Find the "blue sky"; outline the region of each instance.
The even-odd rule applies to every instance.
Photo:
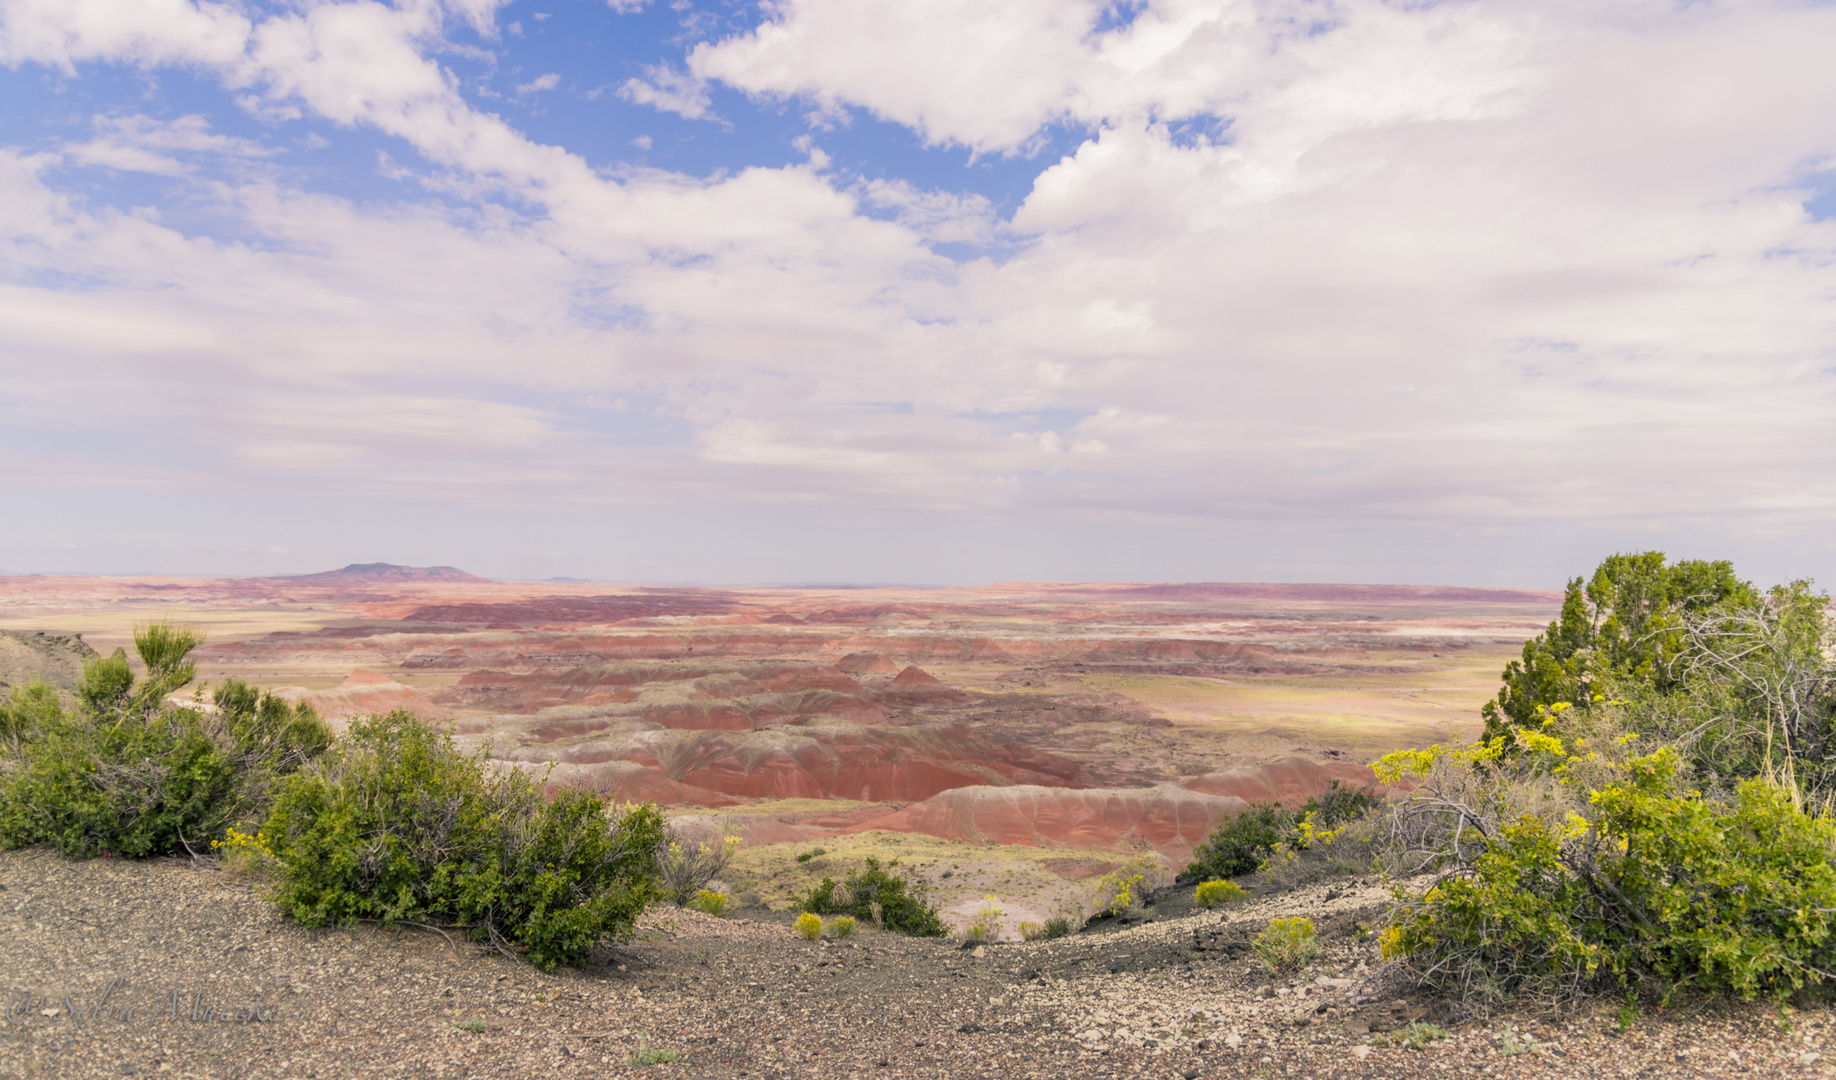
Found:
[[[1836,548],[1836,74],[1836,7],[1823,3],[1385,3],[1378,0],[1065,0],[858,2],[0,0],[0,498],[0,572],[291,573],[363,560],[457,564],[490,576],[641,581],[1338,580],[1553,586],[1615,549],[1729,558],[1760,580],[1829,575]]]

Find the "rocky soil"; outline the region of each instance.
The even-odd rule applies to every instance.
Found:
[[[0,630],[0,697],[8,697],[14,688],[23,687],[39,678],[66,692],[74,691],[86,661],[98,654],[77,636]]]
[[[1366,935],[1385,893],[1375,880],[1319,886],[1205,912],[1172,895],[1138,921],[1116,921],[1058,941],[976,947],[863,933],[851,940],[808,943],[792,937],[785,914],[719,919],[674,910],[652,919],[638,941],[606,952],[587,968],[544,975],[523,962],[425,929],[360,927],[311,933],[280,917],[254,882],[180,861],[75,863],[41,851],[0,852],[0,1075],[24,1077],[241,1077],[604,1076],[808,1078],[1001,1077],[1768,1077],[1830,1074],[1829,1015],[1819,1006],[1786,1011],[1712,1001],[1641,1018],[1621,1033],[1610,1008],[1553,1022],[1523,1015],[1456,1024],[1443,1004],[1400,991],[1382,972]],[[1321,930],[1325,952],[1305,973],[1271,982],[1250,955],[1249,940],[1272,915],[1307,914]],[[1451,1032],[1417,1050],[1403,1044],[1426,1023]],[[675,1061],[637,1064],[644,1050],[675,1052]]]

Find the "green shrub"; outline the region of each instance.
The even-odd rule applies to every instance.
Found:
[[[1470,862],[1420,898],[1401,897],[1383,942],[1385,955],[1402,959],[1425,983],[1480,1007],[1517,997],[1563,1004],[1587,992],[1662,989],[1667,998],[1691,988],[1782,1000],[1795,990],[1822,983],[1836,963],[1836,869],[1830,864],[1836,821],[1810,817],[1794,806],[1790,792],[1761,780],[1743,781],[1731,806],[1707,800],[1676,785],[1680,756],[1668,747],[1610,770],[1607,782],[1588,786],[1587,810],[1557,824],[1527,813],[1496,827]]]
[[[33,732],[61,717],[63,712],[56,689],[37,678],[30,683],[14,689],[8,701],[0,704],[0,755],[17,753],[22,742],[30,737]]]
[[[998,940],[1005,921],[1006,912],[996,896],[985,896],[983,906],[977,911],[975,919],[966,930],[966,935],[969,939],[977,942]]]
[[[1266,928],[1252,940],[1252,949],[1271,975],[1288,970],[1298,969],[1318,954],[1319,948],[1313,923],[1309,918],[1297,917],[1271,919]]]
[[[729,899],[725,893],[701,888],[689,901],[685,906],[709,915],[719,917],[725,914],[729,905]]]
[[[793,921],[793,928],[796,933],[807,941],[815,942],[823,935],[823,920],[817,915],[810,912],[804,912]]]
[[[261,692],[236,679],[229,679],[215,690],[213,700],[220,722],[240,753],[259,759],[268,767],[284,773],[325,752],[333,740],[333,733],[310,706],[303,703],[292,705],[268,692]]]
[[[147,674],[137,679],[123,651],[89,660],[77,689],[76,714],[66,714],[52,689],[39,683],[19,689],[0,713],[0,733],[8,737],[1,749],[16,758],[0,783],[0,845],[46,844],[73,858],[107,854],[133,858],[209,850],[229,825],[257,819],[265,813],[272,783],[321,753],[331,740],[330,732],[309,709],[295,707],[233,681],[219,690],[215,711],[171,706],[166,697],[193,677],[188,655],[203,638],[197,631],[161,622],[135,627],[135,643]]]
[[[857,930],[857,921],[853,916],[842,915],[834,918],[828,923],[828,929],[836,939],[846,939],[854,935]]]
[[[1207,879],[1235,877],[1253,872],[1291,832],[1295,820],[1293,815],[1277,803],[1255,803],[1233,818],[1223,823],[1196,850],[1184,876]]]
[[[237,763],[208,737],[197,711],[173,708],[149,716],[130,713],[110,717],[41,715],[31,738],[22,746],[22,760],[0,794],[0,844],[10,847],[45,844],[74,859],[106,854],[135,858],[194,850],[201,855],[226,826],[240,819]]]
[[[665,897],[678,906],[685,906],[725,870],[741,843],[740,837],[726,834],[718,840],[681,841],[673,837],[669,839],[658,860],[660,886]]]
[[[826,877],[797,903],[799,910],[815,914],[851,914],[857,918],[877,921],[883,929],[923,937],[943,937],[948,931],[922,886],[908,882],[890,871],[896,862],[883,867],[876,857],[868,856],[863,869],[839,884]]]
[[[1296,811],[1290,811],[1276,803],[1257,803],[1221,825],[1195,850],[1193,860],[1181,876],[1188,880],[1226,879],[1252,873],[1279,855],[1292,855],[1309,849],[1322,835],[1330,842],[1333,832],[1341,826],[1364,818],[1383,803],[1383,798],[1370,789],[1349,788],[1334,780],[1321,795],[1311,797]]]
[[[645,908],[660,896],[655,867],[665,834],[661,814],[648,803],[615,816],[592,795],[573,790],[544,803],[538,783],[517,769],[491,776],[482,755],[470,756],[405,712],[358,720],[332,751],[283,784],[264,830],[282,866],[275,898],[286,912],[308,927],[359,921],[448,923],[465,928],[474,939],[520,944],[539,968],[578,963],[603,939],[628,937]]]
[[[827,853],[825,849],[819,847],[806,852],[800,853],[796,856],[797,863],[806,863]]]
[[[1103,875],[1094,886],[1096,916],[1119,915],[1141,906],[1153,886],[1153,878],[1161,872],[1158,862],[1152,856],[1136,856],[1127,863]]]
[[[1066,936],[1071,932],[1070,920],[1065,917],[1054,917],[1046,920],[1044,927],[1044,938],[1053,939]]]
[[[845,899],[837,897],[838,885],[832,878],[824,877],[820,882],[812,886],[809,892],[795,904],[797,910],[818,914],[829,914],[852,910],[852,906]]]
[[[1234,882],[1226,880],[1214,880],[1201,883],[1195,891],[1195,901],[1202,906],[1208,908],[1217,904],[1232,902],[1244,899],[1250,894]]]

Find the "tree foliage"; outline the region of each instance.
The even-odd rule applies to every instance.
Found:
[[[1587,579],[1577,577],[1568,583],[1559,617],[1543,632],[1525,643],[1521,658],[1506,665],[1499,695],[1483,708],[1488,739],[1540,724],[1542,710],[1562,701],[1585,709],[1632,686],[1664,692],[1676,689],[1682,680],[1676,662],[1686,648],[1685,619],[1718,608],[1753,606],[1760,599],[1751,585],[1737,578],[1729,561],[1682,560],[1668,564],[1662,552],[1609,555]]]

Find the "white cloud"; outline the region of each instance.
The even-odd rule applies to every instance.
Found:
[[[863,201],[870,206],[891,211],[900,224],[929,240],[973,244],[986,244],[993,240],[999,228],[992,204],[985,196],[938,191],[921,191],[906,181],[876,179],[862,184]]]
[[[269,157],[273,151],[254,141],[213,134],[204,116],[192,114],[166,122],[142,115],[93,117],[96,136],[85,143],[65,145],[64,152],[71,160],[86,165],[175,176],[188,170],[180,159],[170,156],[174,152],[199,153],[235,158]]]
[[[1009,222],[980,196],[827,172],[821,160],[700,178],[642,169],[610,177],[472,107],[431,56],[456,8],[321,3],[241,25],[232,9],[190,5],[104,30],[40,4],[7,7],[0,47],[16,63],[96,60],[205,66],[260,104],[400,137],[425,159],[395,166],[437,188],[441,202],[359,206],[271,179],[199,180],[184,154],[252,155],[194,120],[124,119],[56,155],[0,154],[0,357],[36,414],[86,424],[144,414],[147,397],[236,469],[364,490],[558,506],[586,503],[748,505],[1057,519],[1397,523],[1536,531],[1579,524],[1825,527],[1836,517],[1836,400],[1826,368],[1836,351],[1836,224],[1808,220],[1794,184],[1836,153],[1836,69],[1826,62],[1836,10],[1788,5],[1248,3],[1152,3],[1129,27],[1094,34],[1095,4],[868,5],[792,0],[755,33],[709,45],[625,85],[624,99],[696,119],[711,116],[710,79],[759,95],[868,109],[929,139],[986,153],[1025,152],[1057,121],[1089,128],[1076,150],[1048,163]],[[164,171],[241,230],[233,242],[85,204],[57,170],[71,162]],[[929,244],[998,242],[1003,261],[943,259]],[[95,385],[130,388],[98,404]]]
[[[620,99],[680,115],[689,121],[710,117],[711,102],[706,81],[666,65],[653,65],[645,68],[646,79],[633,78],[624,83],[617,92]]]
[[[104,59],[152,66],[162,64],[226,65],[235,62],[242,52],[252,24],[235,4],[170,0],[11,0],[0,8],[0,61],[12,65],[28,61],[53,65],[73,73],[76,62]]]
[[[552,90],[559,84],[559,75],[555,73],[547,73],[536,78],[527,83],[519,84],[516,89],[519,94]]]

